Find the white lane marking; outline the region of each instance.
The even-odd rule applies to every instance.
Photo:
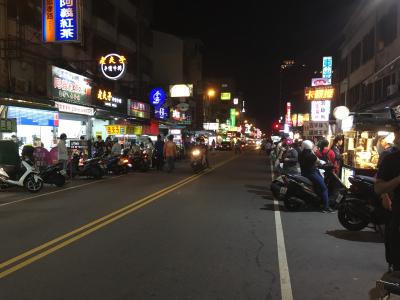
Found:
[[[10,205],[15,204],[42,197],[58,193],[63,192],[69,190],[75,189],[86,186],[102,182],[113,179],[118,178],[125,175],[119,175],[113,177],[101,180],[99,180],[83,184],[55,191],[37,195],[35,196],[29,197],[14,201],[1,204],[0,203],[0,207],[4,207]]]
[[[275,223],[276,229],[277,247],[279,267],[280,277],[281,294],[282,300],[293,300],[293,296],[287,259],[285,244],[282,224],[278,201],[274,200]],[[272,181],[275,179],[272,162],[271,163],[271,175]]]

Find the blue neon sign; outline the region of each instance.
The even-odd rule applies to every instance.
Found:
[[[80,42],[80,19],[79,0],[43,0],[43,38],[45,42]]]
[[[161,120],[167,120],[169,117],[169,109],[165,107],[159,107],[155,109],[155,118]]]
[[[165,102],[166,98],[166,94],[164,90],[160,88],[154,88],[150,93],[150,102],[153,106],[158,107],[162,106]]]
[[[332,74],[333,62],[333,58],[331,57],[323,57],[323,66],[322,77],[328,79],[329,83],[331,83]]]

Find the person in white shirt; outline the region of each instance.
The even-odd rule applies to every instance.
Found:
[[[114,143],[111,150],[111,156],[117,156],[121,155],[121,149],[122,151],[121,147],[120,143],[119,143],[117,138],[114,138],[113,143],[114,141]]]

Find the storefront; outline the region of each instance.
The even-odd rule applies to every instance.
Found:
[[[342,122],[342,126],[345,125],[343,132],[344,136],[344,142],[343,165],[341,177],[342,181],[346,186],[350,185],[348,178],[354,175],[359,175],[374,176],[377,170],[379,155],[387,144],[391,144],[394,140],[393,125],[395,121],[391,116],[390,110],[380,113],[364,113],[354,116],[354,118],[348,118],[354,120],[350,129],[348,120]]]
[[[60,112],[59,121],[58,135],[65,133],[69,139],[78,139],[83,136],[86,139],[91,136],[92,129],[91,123],[96,112],[92,106],[92,80],[84,76],[53,66],[51,68],[51,88],[49,88],[51,98],[55,101],[55,105]]]
[[[8,97],[0,98],[0,120],[4,125],[4,129],[0,131],[1,139],[13,139],[17,138],[20,146],[26,145],[27,144],[37,146],[43,145],[46,149],[50,150],[56,143],[56,139],[57,129],[59,125],[59,114],[56,108],[52,107],[49,102],[43,100],[22,98],[17,96],[13,98]],[[12,129],[5,126],[12,121],[13,124]]]

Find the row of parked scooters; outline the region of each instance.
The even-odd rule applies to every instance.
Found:
[[[349,177],[350,188],[347,188],[333,171],[333,165],[322,164],[319,168],[321,169],[329,192],[330,206],[338,210],[338,219],[342,226],[348,230],[353,231],[359,231],[370,225],[379,231],[380,226],[385,224],[389,213],[382,205],[380,198],[374,191],[374,185],[375,179],[371,177],[359,175]],[[276,199],[283,201],[285,208],[289,211],[320,208],[322,201],[320,194],[315,189],[311,181],[307,178],[298,174],[293,174],[283,172],[271,183],[271,190]]]
[[[65,184],[66,178],[72,178],[79,176],[96,179],[101,179],[104,175],[113,174],[117,175],[127,173],[132,170],[136,170],[144,172],[150,170],[151,161],[150,156],[146,150],[140,150],[132,153],[127,149],[119,156],[113,156],[103,155],[88,159],[84,159],[81,154],[75,153],[68,163],[65,171],[61,162],[53,165],[42,168],[36,167],[34,161],[34,148],[31,146],[25,146],[22,151],[22,155],[20,158],[17,145],[12,141],[0,141],[0,189],[16,186],[25,187],[28,191],[33,193],[38,192],[43,188],[44,183],[55,185],[60,188]],[[153,163],[162,158],[154,154],[153,157]]]

